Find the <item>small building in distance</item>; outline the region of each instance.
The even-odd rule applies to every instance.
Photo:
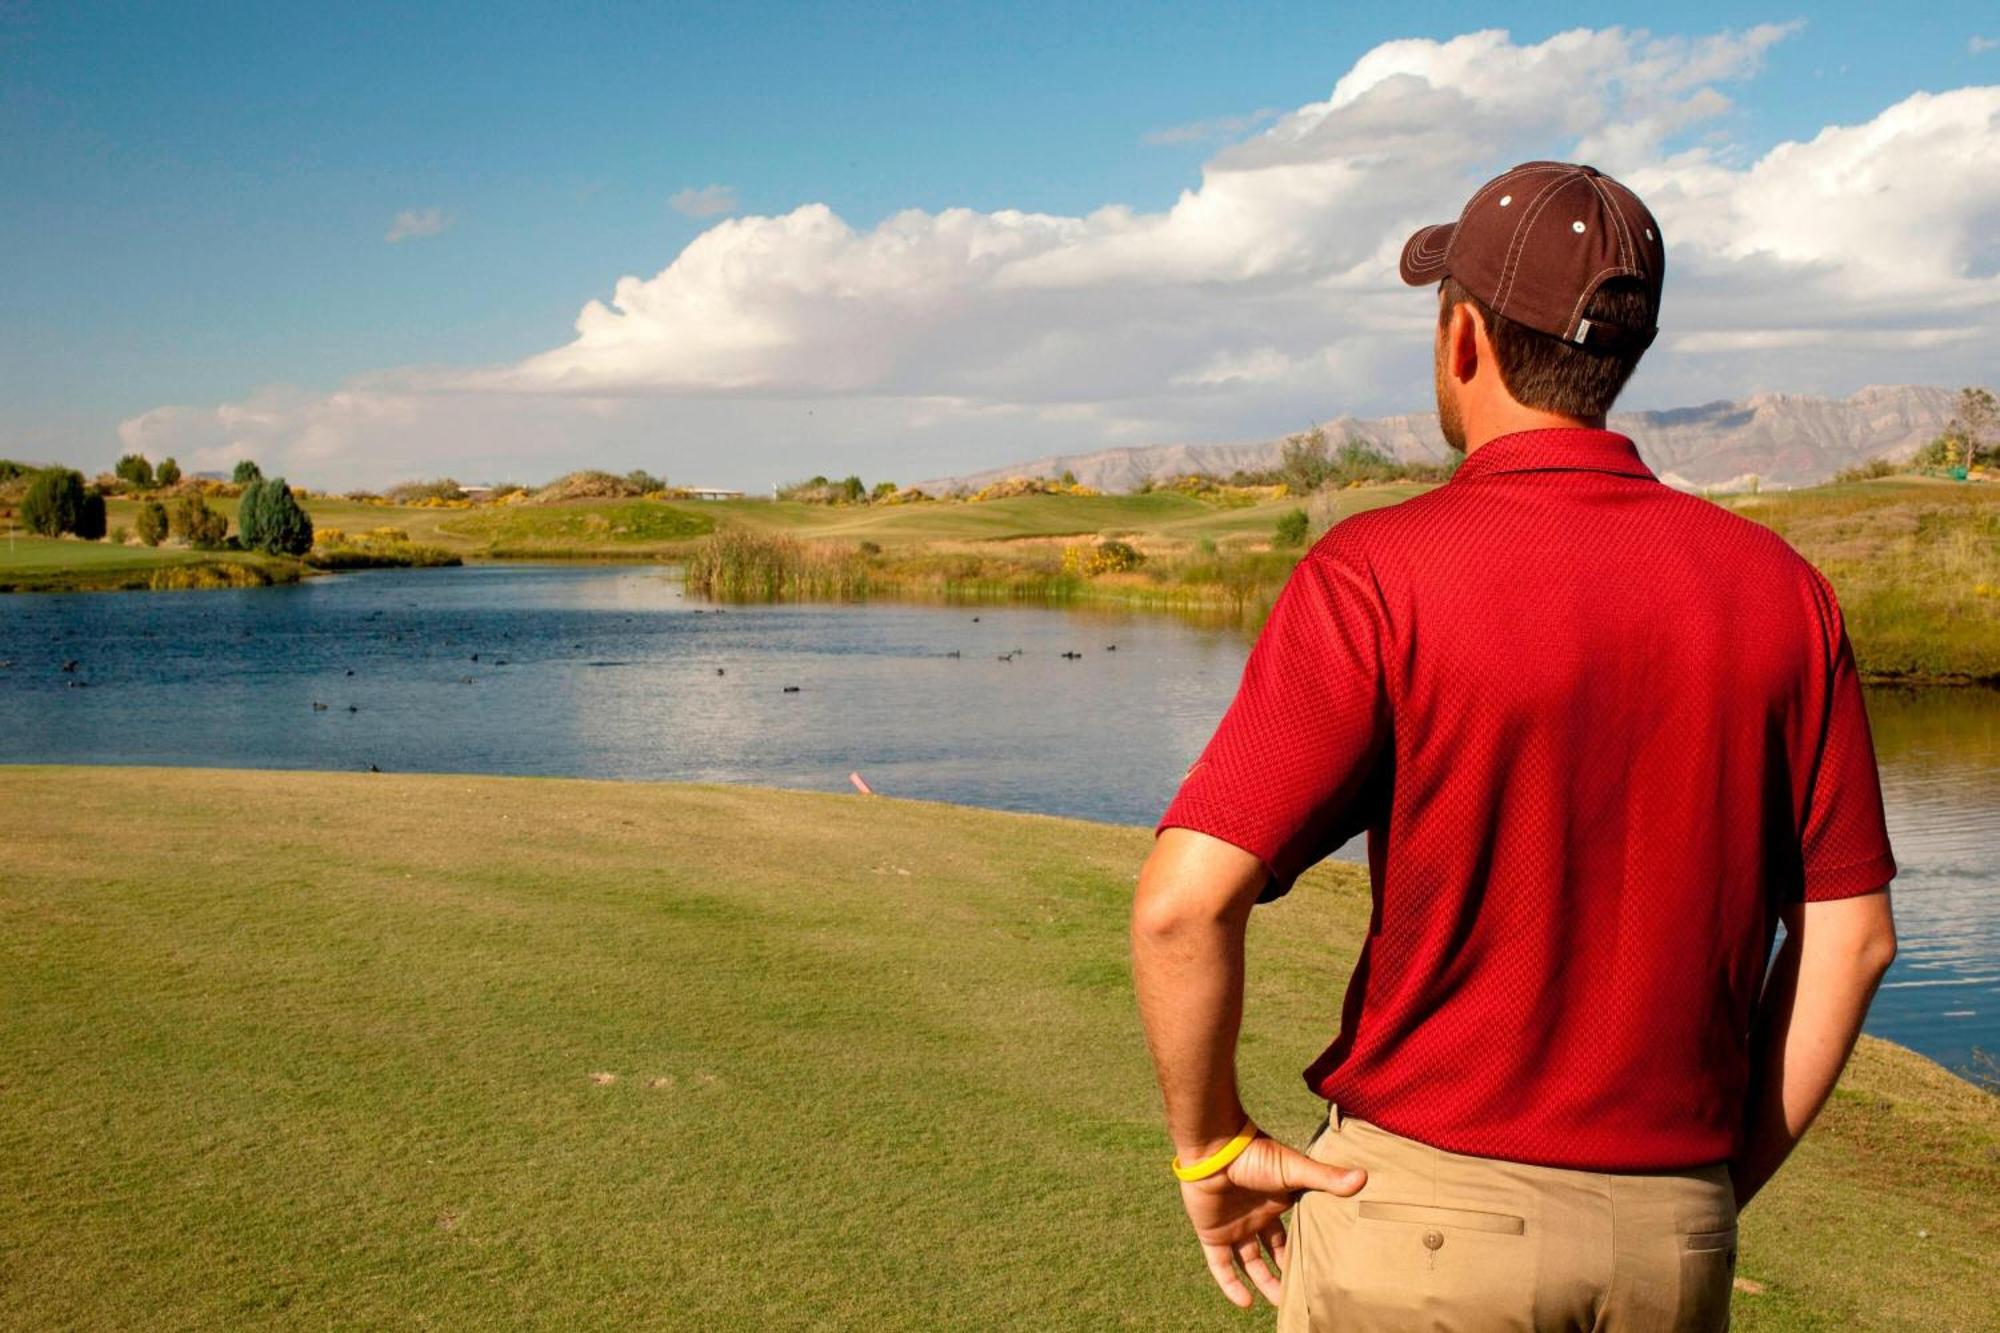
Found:
[[[684,490],[691,498],[698,500],[718,500],[741,499],[744,494],[741,490],[697,487],[683,487],[678,489]]]

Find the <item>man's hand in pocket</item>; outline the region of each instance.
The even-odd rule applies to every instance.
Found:
[[[1204,1179],[1181,1183],[1182,1199],[1213,1277],[1226,1296],[1239,1307],[1250,1308],[1255,1300],[1244,1276],[1275,1306],[1279,1302],[1287,1239],[1282,1219],[1304,1190],[1319,1190],[1343,1196],[1353,1195],[1366,1182],[1365,1170],[1321,1162],[1270,1137],[1260,1135],[1223,1171]],[[1266,1247],[1278,1268],[1275,1275],[1263,1256]]]

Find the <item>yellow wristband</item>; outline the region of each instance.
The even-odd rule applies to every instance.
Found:
[[[1240,1132],[1220,1149],[1206,1158],[1190,1165],[1182,1165],[1177,1153],[1169,1164],[1175,1176],[1182,1181],[1194,1181],[1213,1175],[1225,1169],[1258,1137],[1259,1132],[1251,1119],[1247,1118]]]

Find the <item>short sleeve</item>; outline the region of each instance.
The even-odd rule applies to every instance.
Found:
[[[1883,886],[1898,872],[1889,844],[1875,753],[1862,690],[1842,613],[1829,585],[1825,587],[1830,637],[1823,722],[1808,790],[1800,839],[1805,901],[1837,899],[1867,893]]]
[[[1390,739],[1392,713],[1384,671],[1386,619],[1373,575],[1356,559],[1325,538],[1290,574],[1248,656],[1235,697],[1156,826],[1192,828],[1257,855],[1269,875],[1258,902],[1288,893],[1298,875],[1360,831],[1364,790]]]

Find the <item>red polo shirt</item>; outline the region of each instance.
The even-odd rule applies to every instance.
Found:
[[[1894,876],[1867,716],[1840,610],[1828,581],[1771,530],[1660,482],[1623,434],[1559,428],[1507,434],[1472,451],[1448,483],[1410,500],[1340,520],[1295,568],[1250,654],[1236,696],[1157,825],[1196,829],[1248,850],[1266,865],[1265,900],[1285,893],[1302,871],[1365,830],[1374,910],[1332,1042],[1304,1075],[1318,1094],[1387,1129],[1451,1151],[1590,1170],[1677,1169],[1735,1157],[1744,1116],[1752,1017],[1782,901],[1829,899],[1875,891]]]

